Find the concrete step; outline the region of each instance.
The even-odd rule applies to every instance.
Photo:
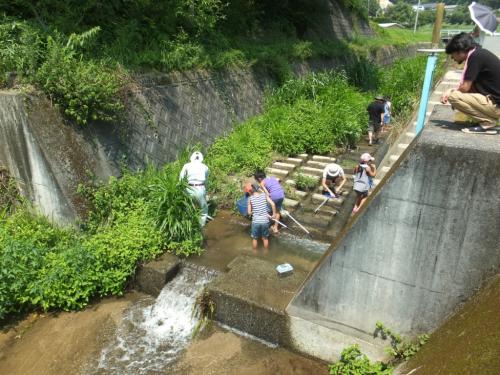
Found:
[[[272,165],[273,168],[287,170],[291,171],[291,170],[295,169],[296,165],[294,164],[287,163],[281,162],[274,162]]]
[[[312,158],[312,160],[321,162],[332,163],[336,162],[336,158],[325,156],[317,155],[313,155]]]
[[[381,172],[386,173],[391,169],[389,166],[384,166],[381,168]]]
[[[305,153],[297,155],[297,158],[301,158],[299,159],[306,160],[309,156],[309,155]]]
[[[334,217],[331,213],[321,210],[316,213],[317,214],[306,212],[295,213],[294,218],[307,228],[320,228],[324,229],[328,227],[332,221]]]
[[[389,161],[391,164],[395,162],[399,159],[400,156],[398,155],[393,154],[389,156]]]
[[[397,145],[398,149],[405,150],[407,147],[408,149],[409,144],[407,143],[400,143]]]
[[[308,160],[306,163],[307,166],[315,168],[319,168],[323,169],[330,163],[318,161],[312,160]]]
[[[340,198],[331,198],[324,204],[333,207],[339,207],[343,204],[345,199],[342,197],[338,197]],[[325,200],[325,196],[321,194],[313,194],[311,198],[314,203],[321,203]]]
[[[296,197],[302,200],[310,193],[304,191],[298,190],[294,190],[293,193]]]
[[[288,178],[285,182],[285,184],[289,185],[290,186],[295,187],[296,185],[296,184],[295,180],[289,179]]]
[[[270,167],[266,168],[266,173],[274,176],[284,178],[288,176],[289,172],[288,170],[279,169]]]
[[[302,164],[303,160],[304,159],[298,158],[292,158],[290,157],[286,159],[285,160],[284,162],[291,164],[299,165]]]
[[[283,203],[286,209],[293,209],[297,208],[300,204],[300,202],[296,200],[288,199],[290,198],[285,198]]]
[[[302,166],[299,171],[300,173],[304,174],[308,174],[322,176],[323,172],[323,169]]]

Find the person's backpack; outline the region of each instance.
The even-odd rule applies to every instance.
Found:
[[[358,192],[363,193],[367,192],[370,188],[370,178],[367,173],[365,169],[360,164],[358,167],[358,171],[355,175],[354,178],[354,182],[353,189]]]

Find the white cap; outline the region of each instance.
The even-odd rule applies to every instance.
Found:
[[[364,162],[373,161],[376,159],[373,157],[368,153],[365,153],[361,155],[360,160]]]
[[[339,175],[341,167],[338,165],[334,163],[327,165],[326,168],[327,174],[332,177],[335,177]]]
[[[195,152],[191,155],[190,160],[192,162],[199,161],[197,162],[202,162],[203,160],[203,155],[202,153],[197,151],[198,152]]]

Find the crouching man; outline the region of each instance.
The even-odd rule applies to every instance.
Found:
[[[450,55],[455,62],[464,64],[462,78],[459,87],[455,89],[447,90],[441,99],[442,104],[450,103],[454,109],[466,114],[479,125],[461,129],[467,133],[497,134],[497,130],[494,129],[500,116],[500,59],[491,52],[474,43],[473,37],[466,33],[461,33],[454,36],[446,47],[446,53]]]

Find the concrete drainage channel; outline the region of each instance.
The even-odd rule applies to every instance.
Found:
[[[234,257],[216,277],[205,287],[216,307],[213,319],[221,324],[249,334],[273,344],[277,344],[286,348],[293,348],[288,329],[289,323],[285,309],[308,275],[308,271],[295,266],[292,274],[285,277],[279,277],[276,270],[277,262],[269,257],[255,256],[243,248],[239,252],[236,248]],[[267,170],[267,174],[279,177],[288,187],[294,198],[285,200],[286,209],[313,233],[314,238],[326,239],[330,242],[349,220],[354,199],[352,192],[352,172],[359,159],[361,153],[370,152],[380,161],[389,147],[383,142],[379,145],[373,147],[363,144],[335,158],[316,155],[304,155],[277,161]],[[157,297],[165,284],[175,279],[182,267],[197,267],[195,259],[180,260],[171,254],[165,254],[158,259],[143,265],[136,274],[134,286],[139,290]],[[314,210],[324,199],[319,190],[307,192],[296,189],[294,179],[299,173],[311,176],[319,182],[325,165],[332,162],[337,162],[342,166],[349,179],[343,195],[337,199],[332,199],[321,210],[320,214],[314,215]],[[297,238],[294,243],[297,248],[312,246],[301,244]],[[301,233],[296,225],[294,233]],[[289,219],[286,224],[292,226],[293,222]],[[287,231],[280,236],[289,235]],[[325,243],[324,252],[328,248]],[[211,264],[205,264],[209,269]]]

